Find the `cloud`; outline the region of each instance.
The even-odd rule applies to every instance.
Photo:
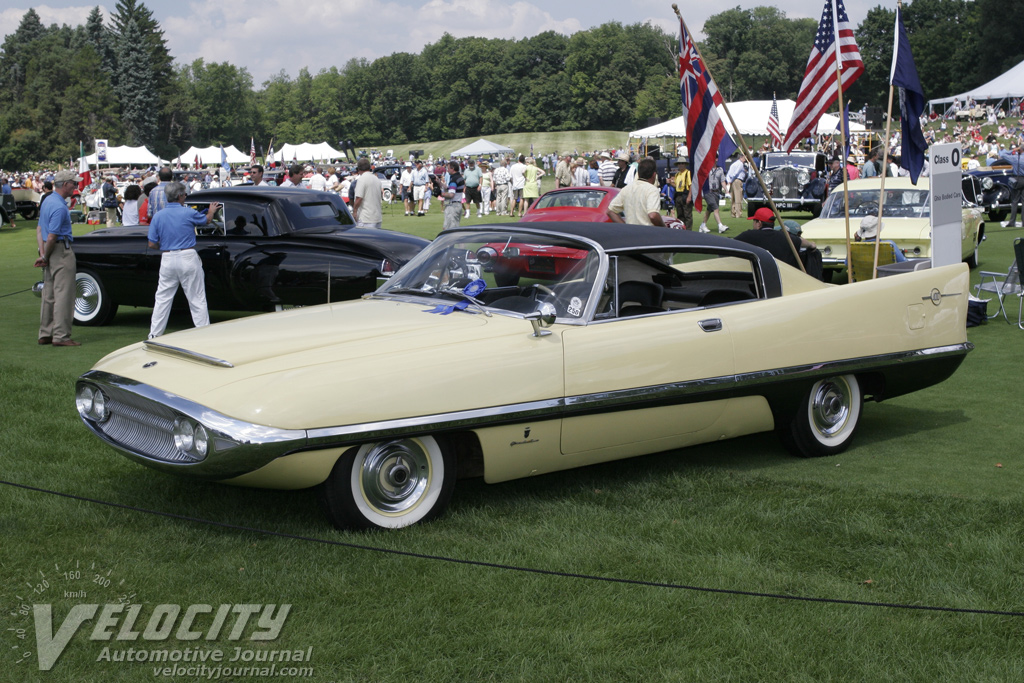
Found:
[[[426,44],[438,41],[446,32],[456,37],[520,38],[551,30],[569,35],[584,28],[577,18],[559,19],[531,2],[502,2],[498,0],[428,0],[417,6],[391,0],[336,0],[332,2],[307,3],[279,0],[264,1],[222,0],[216,3],[191,0],[186,10],[160,21],[173,56],[180,62],[189,63],[200,57],[209,62],[226,61],[249,70],[257,87],[282,69],[293,78],[304,65],[312,74],[331,66],[342,66],[353,58],[373,59],[397,52],[419,53]]]
[[[43,25],[48,27],[53,24],[75,26],[85,23],[88,16],[95,5],[88,5],[64,7],[53,7],[46,5],[37,5],[33,7],[40,18]],[[0,11],[0,26],[4,27],[2,32],[6,35],[15,32],[29,8],[11,8]],[[101,7],[105,20],[108,15],[105,9]]]

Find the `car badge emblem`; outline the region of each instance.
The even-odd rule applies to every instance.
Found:
[[[156,365],[158,361],[152,361],[142,365],[143,369],[146,369]]]

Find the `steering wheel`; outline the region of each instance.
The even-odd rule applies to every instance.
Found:
[[[536,301],[537,297],[537,292],[538,291],[545,293],[552,297],[557,296],[553,290],[546,286],[538,283],[535,283],[529,286],[537,290],[533,293],[533,297]]]
[[[858,215],[870,216],[872,215],[877,216],[879,207],[877,202],[867,202],[858,206],[857,211]]]

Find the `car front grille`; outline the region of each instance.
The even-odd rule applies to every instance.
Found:
[[[798,179],[798,169],[791,167],[780,167],[773,170],[772,196],[775,198],[796,199],[800,197],[800,189]]]
[[[177,415],[168,407],[114,386],[105,385],[101,388],[106,395],[110,417],[94,427],[110,440],[126,449],[152,459],[173,463],[187,464],[199,462],[200,458],[179,450],[174,443],[173,428]]]

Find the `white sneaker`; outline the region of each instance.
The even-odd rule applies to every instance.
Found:
[[[483,217],[483,214],[482,213],[478,213],[477,216],[479,218]]]
[[[1010,223],[1007,221],[1002,221],[1000,224],[1000,226],[1004,228],[1008,227],[1012,227]]]
[[[720,224],[718,228],[719,235],[720,234],[725,233],[729,229],[727,226]]]
[[[702,223],[699,228],[699,232],[704,233],[709,233],[710,231],[707,227],[705,223]]]

